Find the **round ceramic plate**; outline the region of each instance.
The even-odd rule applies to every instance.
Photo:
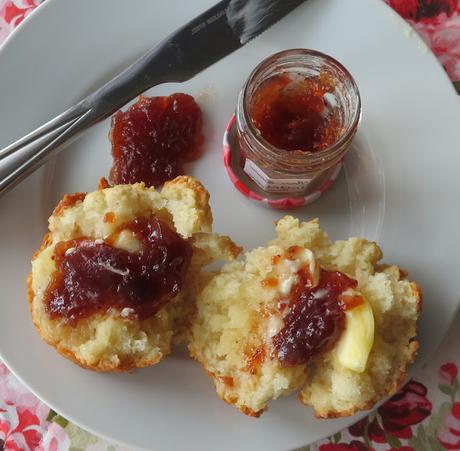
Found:
[[[335,240],[357,234],[381,243],[386,261],[399,263],[422,286],[425,301],[420,330],[422,344],[417,363],[424,362],[439,343],[456,311],[460,294],[460,243],[458,239],[460,179],[457,173],[460,167],[460,106],[447,76],[419,38],[380,0],[311,0],[249,45],[182,85],[165,85],[154,89],[148,94],[161,94],[181,91],[193,94],[205,111],[206,153],[188,170],[204,182],[211,194],[215,231],[228,235],[248,249],[263,244],[274,236],[273,222],[282,214],[251,203],[232,187],[221,160],[221,143],[225,126],[233,111],[239,89],[253,67],[271,53],[291,47],[307,47],[325,52],[340,60],[354,76],[362,92],[363,118],[353,149],[337,182],[321,199],[294,214],[304,219],[316,217]],[[130,446],[157,450],[178,449],[220,450],[281,450],[303,445],[335,432],[355,420],[319,421],[293,397],[275,401],[260,420],[246,417],[217,398],[211,380],[181,349],[159,365],[130,374],[99,374],[84,370],[64,359],[39,339],[30,319],[26,303],[25,283],[32,254],[39,244],[50,212],[64,193],[96,189],[99,178],[107,174],[111,163],[108,120],[95,126],[53,161],[0,200],[0,355],[12,370],[32,391],[63,415],[87,429]],[[0,52],[0,148],[70,106],[114,74],[171,31],[212,4],[214,0],[179,1],[141,0],[81,0],[77,2],[48,0],[13,35]]]

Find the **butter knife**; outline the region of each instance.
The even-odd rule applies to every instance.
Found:
[[[107,83],[69,109],[10,145],[0,150],[0,195],[5,193],[43,164],[87,128],[109,116],[128,102],[151,87],[167,82],[183,82],[190,79],[201,71],[243,46],[250,40],[266,30],[306,0],[223,0],[176,31],[146,53]]]

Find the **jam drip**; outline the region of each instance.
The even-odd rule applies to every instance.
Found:
[[[283,74],[273,76],[264,81],[257,89],[251,102],[250,111],[253,123],[265,140],[275,147],[289,151],[296,150],[314,152],[318,152],[332,146],[339,138],[342,132],[340,117],[337,108],[330,106],[325,98],[325,94],[333,92],[335,88],[331,79],[327,74],[322,73],[318,76],[310,77]]]
[[[111,237],[104,241],[82,238],[58,243],[55,247],[54,258],[57,268],[45,294],[45,308],[51,318],[65,318],[74,326],[78,320],[98,312],[103,314],[110,307],[121,309],[128,308],[128,316],[144,319],[153,315],[166,303],[180,291],[192,256],[192,246],[165,223],[156,217],[149,218],[138,218],[121,226]],[[123,230],[130,230],[140,243],[140,251],[130,252],[110,245]]]
[[[345,305],[340,298],[342,293],[350,288],[356,288],[357,282],[338,271],[328,271],[321,269],[319,285],[311,288],[306,271],[298,272],[299,281],[292,289],[289,310],[284,319],[284,326],[277,335],[273,336],[273,343],[282,366],[287,367],[308,363],[314,357],[331,349],[338,340],[345,327]]]
[[[166,181],[171,180],[184,173],[183,164],[198,158],[201,152],[204,140],[202,134],[202,112],[192,96],[178,93],[170,96],[155,97],[149,98],[141,96],[138,102],[131,106],[126,112],[118,111],[113,118],[111,131],[112,153],[114,161],[110,174],[110,181],[114,184],[126,184],[138,182],[143,182],[148,186],[158,187]]]

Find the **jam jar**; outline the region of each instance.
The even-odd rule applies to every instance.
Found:
[[[232,124],[235,136],[232,152],[238,152],[237,158],[232,158],[241,167],[233,172],[242,174],[241,180],[250,190],[263,199],[279,199],[287,196],[317,199],[310,194],[322,191],[321,187],[331,185],[338,173],[344,157],[357,130],[361,115],[361,101],[357,85],[346,68],[332,57],[316,51],[305,49],[292,49],[279,52],[262,61],[253,71],[244,85],[238,97],[235,117]]]

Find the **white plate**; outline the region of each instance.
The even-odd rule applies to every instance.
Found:
[[[305,46],[328,53],[342,61],[354,75],[361,90],[364,112],[362,124],[345,170],[333,188],[316,203],[295,213],[304,218],[317,216],[334,239],[359,234],[382,244],[386,261],[399,263],[420,283],[424,291],[425,307],[421,323],[422,345],[418,361],[425,360],[441,340],[458,305],[460,290],[460,253],[458,236],[460,179],[460,108],[451,84],[431,53],[400,19],[379,0],[311,0],[283,22],[240,51],[223,60],[185,85],[156,88],[151,94],[185,91],[196,96],[206,113],[206,155],[190,169],[211,191],[216,231],[227,234],[248,248],[265,243],[274,233],[272,222],[281,215],[250,203],[232,188],[221,161],[221,140],[224,127],[235,106],[237,93],[252,67],[264,57],[284,48]],[[293,448],[332,433],[354,421],[318,421],[292,397],[272,403],[270,410],[259,420],[247,418],[218,399],[210,381],[198,365],[179,351],[157,366],[130,374],[97,374],[81,369],[59,356],[38,338],[29,317],[25,297],[25,281],[32,252],[36,249],[45,230],[47,216],[63,193],[95,189],[100,176],[107,174],[111,162],[107,120],[92,129],[56,159],[0,201],[0,287],[0,350],[2,358],[32,391],[69,419],[99,434],[133,446],[159,450],[175,449],[224,450],[246,449],[267,451]],[[0,147],[5,145],[78,100],[172,30],[215,1],[81,0],[77,2],[49,0],[15,32],[0,53]]]

